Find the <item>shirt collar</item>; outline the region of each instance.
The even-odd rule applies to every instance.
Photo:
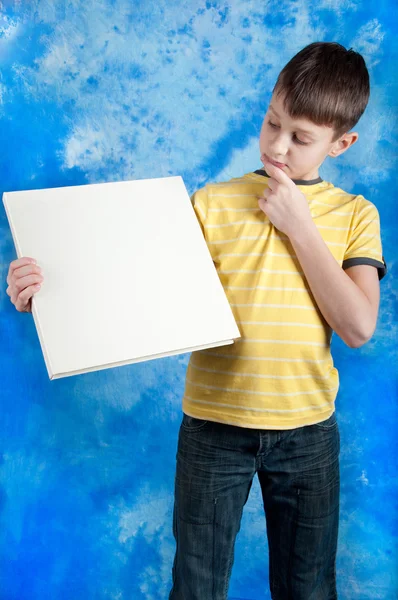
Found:
[[[314,185],[322,182],[324,180],[320,177],[317,178],[312,180],[291,179],[297,185]],[[256,174],[261,175],[266,177],[270,177],[269,176],[264,169],[260,169],[253,172]]]

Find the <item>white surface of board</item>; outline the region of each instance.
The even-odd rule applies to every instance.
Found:
[[[3,200],[18,256],[34,257],[43,271],[44,283],[32,301],[32,311],[50,379],[68,376],[233,343],[240,334],[181,176],[162,178],[4,193]]]

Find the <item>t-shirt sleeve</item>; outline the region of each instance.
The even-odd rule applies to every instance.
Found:
[[[204,187],[195,192],[191,197],[191,201],[205,240],[209,251],[213,261],[215,265],[217,264],[214,255],[214,248],[210,242],[208,233],[207,228],[208,214],[209,210],[209,200],[210,202],[208,191],[206,187]]]
[[[205,227],[207,218],[208,206],[208,196],[205,188],[201,188],[194,193],[191,197],[191,201],[197,218],[202,230],[202,232],[207,242],[206,230]]]
[[[380,223],[379,214],[376,206],[359,195],[358,197],[356,209],[354,214],[342,265],[343,269],[362,264],[373,266],[378,269],[379,281],[383,278],[387,271],[387,266],[383,256],[380,232]]]

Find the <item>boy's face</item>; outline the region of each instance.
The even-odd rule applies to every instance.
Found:
[[[336,141],[332,141],[336,131],[331,127],[317,125],[306,118],[292,118],[285,110],[283,104],[283,95],[274,94],[264,120],[262,127],[259,141],[261,156],[261,160],[264,164],[267,160],[280,168],[292,179],[312,180],[319,176],[318,169],[328,155],[334,157],[343,152],[357,140],[357,134],[345,134]]]

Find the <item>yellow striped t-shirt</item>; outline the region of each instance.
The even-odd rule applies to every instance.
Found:
[[[258,197],[267,185],[268,178],[262,170],[222,183],[208,185],[195,193],[192,198],[194,208],[242,337],[234,344],[192,353],[187,371],[183,401],[183,412],[193,417],[244,427],[267,429],[288,429],[323,421],[332,414],[339,384],[338,370],[334,367],[330,349],[332,331],[319,310],[288,237],[277,230],[258,206]],[[382,253],[378,210],[365,197],[349,194],[320,179],[309,182],[295,182],[307,198],[313,220],[336,261],[344,268],[359,264],[370,264],[379,269],[379,279],[383,277],[386,268]]]

